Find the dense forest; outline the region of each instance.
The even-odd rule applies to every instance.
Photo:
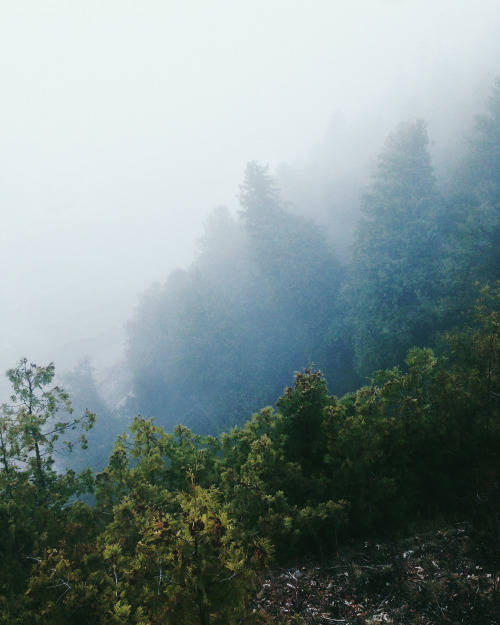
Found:
[[[54,365],[37,366],[25,358],[7,372],[13,394],[0,411],[0,623],[187,625],[277,622],[263,611],[248,609],[256,573],[271,562],[293,562],[295,558],[332,553],[349,537],[404,532],[429,519],[472,519],[498,548],[500,421],[500,94],[499,78],[449,185],[438,180],[432,166],[426,124],[420,120],[399,124],[383,146],[360,204],[360,217],[348,256],[337,254],[327,231],[288,206],[267,167],[249,162],[240,189],[238,214],[220,206],[209,217],[194,265],[145,291],[128,329],[128,362],[134,386],[122,414],[141,413],[125,425],[101,399],[87,360],[65,377],[66,392],[56,382]]]
[[[408,349],[414,346],[436,347],[440,333],[460,323],[462,312],[474,305],[474,282],[493,283],[499,277],[500,125],[500,81],[496,81],[485,113],[476,118],[475,127],[450,183],[437,180],[432,166],[426,124],[421,120],[400,124],[388,138],[374,165],[369,185],[360,196],[360,217],[348,254],[338,254],[326,229],[296,212],[302,208],[287,206],[269,169],[254,162],[248,164],[239,193],[240,212],[233,216],[226,207],[219,207],[208,217],[196,260],[188,270],[174,271],[163,285],[155,285],[144,293],[133,319],[128,324],[128,364],[132,373],[133,394],[128,411],[154,417],[168,429],[181,422],[201,433],[216,434],[243,421],[262,405],[273,405],[292,374],[306,366],[321,369],[333,393],[341,395],[356,388],[380,368],[402,365]]]
[[[347,537],[402,532],[430,519],[470,519],[487,534],[490,547],[498,546],[500,417],[500,286],[478,288],[476,305],[463,328],[442,335],[443,355],[438,356],[429,348],[411,348],[405,360],[405,372],[397,367],[379,371],[370,384],[340,398],[329,395],[322,373],[305,368],[279,398],[276,409],[264,408],[243,425],[217,437],[199,435],[179,424],[172,433],[139,415],[115,443],[107,465],[98,473],[55,470],[56,453],[69,453],[75,444],[87,446],[86,431],[92,427],[95,415],[88,413],[73,419],[68,395],[53,383],[54,368],[33,365],[24,360],[7,373],[14,389],[10,405],[3,405],[0,435],[1,489],[0,513],[2,560],[0,579],[1,623],[90,624],[220,624],[277,622],[263,612],[247,609],[257,573],[271,560],[293,562],[299,557],[334,553]]]

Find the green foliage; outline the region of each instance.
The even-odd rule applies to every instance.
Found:
[[[56,472],[54,455],[56,451],[70,452],[76,444],[74,440],[64,440],[65,435],[76,430],[82,431],[77,441],[84,449],[87,443],[85,434],[93,425],[96,416],[87,411],[80,417],[71,417],[72,409],[68,394],[59,387],[53,384],[54,366],[39,367],[22,358],[17,367],[6,372],[14,390],[9,404],[2,404],[0,416],[0,445],[1,465],[0,482],[4,498],[14,506],[32,506],[35,517],[40,515],[48,520],[51,515],[61,515],[68,499],[89,489],[89,474],[87,470],[77,477],[73,471]]]
[[[267,434],[258,435],[254,438],[249,438],[245,427],[241,432],[233,432],[233,444],[237,448],[230,451],[226,462],[222,464],[221,487],[231,517],[240,519],[242,536],[248,542],[259,536],[270,538],[280,554],[289,538],[291,523],[292,508],[282,488],[290,489],[297,478],[301,479],[300,467],[286,463],[280,450],[276,448]],[[234,463],[235,456],[239,458],[239,463]]]
[[[164,541],[166,548],[163,571],[158,572],[158,582],[165,585],[165,601],[170,608],[165,614],[165,623],[206,624],[240,623],[245,617],[246,602],[253,587],[252,569],[256,566],[263,567],[269,558],[270,546],[261,540],[254,541],[246,550],[237,538],[234,525],[221,508],[216,491],[201,489],[193,481],[191,492],[178,494],[179,513],[163,522],[157,522],[155,534],[151,538],[144,555],[159,560],[157,548]]]
[[[399,526],[408,519],[431,515],[439,511],[466,510],[474,491],[491,499],[498,468],[499,421],[498,416],[498,368],[499,348],[498,319],[499,291],[486,287],[481,292],[477,305],[473,325],[445,336],[451,355],[437,358],[430,349],[411,349],[406,359],[406,371],[395,369],[378,372],[371,384],[351,395],[335,401],[326,409],[327,453],[326,460],[330,467],[335,496],[350,501],[350,521],[353,527],[369,528],[384,525]]]
[[[337,547],[347,533],[395,531],[420,519],[443,515],[468,514],[491,530],[499,519],[498,492],[500,425],[500,286],[481,288],[468,325],[443,337],[448,353],[438,357],[430,348],[411,348],[402,367],[378,371],[369,384],[341,398],[329,396],[323,374],[310,368],[296,374],[294,386],[285,389],[276,412],[268,406],[243,425],[217,439],[193,434],[188,428],[179,425],[171,435],[151,419],[135,418],[128,433],[118,437],[106,468],[95,476],[95,505],[90,506],[74,497],[86,484],[69,473],[59,475],[50,464],[43,466],[43,487],[36,463],[14,461],[14,451],[22,456],[24,443],[21,425],[10,430],[4,419],[0,544],[4,557],[0,571],[0,600],[6,607],[4,622],[33,623],[131,623],[138,625],[197,623],[201,625],[261,621],[259,614],[248,614],[248,599],[254,588],[255,571],[267,564],[272,554],[283,561],[305,553],[325,554]],[[53,378],[41,374],[35,397],[17,394],[32,411],[43,416],[42,405],[54,407],[47,384]],[[17,413],[4,411],[15,427]],[[48,448],[39,432],[40,450]]]
[[[281,422],[284,439],[284,454],[286,459],[300,464],[304,473],[308,477],[323,467],[323,459],[326,451],[323,424],[324,417],[323,410],[330,402],[327,392],[326,383],[321,372],[307,369],[303,373],[297,372],[293,389],[288,386],[278,402],[278,409],[283,418]]]
[[[138,399],[160,414],[162,427],[151,418],[137,417],[115,442],[106,466],[94,477],[89,469],[77,475],[56,461],[56,452],[87,446],[86,432],[93,424],[95,415],[82,409],[87,399],[104,411],[88,362],[83,361],[67,378],[77,393],[78,417],[73,417],[68,394],[54,384],[54,366],[38,367],[23,359],[8,374],[14,392],[0,413],[0,623],[179,625],[263,622],[260,615],[248,613],[248,599],[253,590],[256,570],[267,565],[272,555],[284,561],[304,554],[332,552],[347,534],[398,530],[424,518],[468,515],[491,531],[500,521],[500,286],[498,279],[498,132],[500,84],[497,80],[486,115],[479,117],[457,197],[444,202],[436,189],[424,123],[403,124],[389,137],[364,200],[349,279],[339,296],[343,271],[318,227],[288,211],[267,168],[249,163],[240,194],[241,211],[236,219],[223,207],[211,215],[193,269],[172,273],[165,284],[147,291],[131,325],[129,351]],[[339,398],[329,395],[324,374],[308,365],[278,399],[276,412],[269,406],[217,438],[194,433],[187,425],[197,422],[199,431],[219,431],[226,423],[240,423],[254,407],[274,400],[292,371],[313,360],[346,387],[353,381],[351,362],[354,349],[360,373],[372,375],[364,386]],[[442,324],[461,321],[436,344],[435,335]],[[467,286],[467,279],[484,275],[490,286]],[[474,296],[476,305],[468,317],[459,313]]]
[[[428,149],[428,139],[425,123],[421,121],[401,125],[390,135],[377,163],[371,186],[363,201],[364,215],[357,228],[347,299],[352,318],[357,366],[361,375],[370,375],[376,368],[402,362],[407,350],[415,345],[426,345],[433,341],[439,322],[438,308],[439,294],[438,289],[442,252],[436,224],[441,202],[436,187]]]
[[[28,363],[27,359],[22,359],[17,367],[8,371],[7,375],[12,385],[13,391],[9,404],[3,404],[1,411],[1,424],[0,445],[2,453],[2,465],[8,479],[12,471],[12,463],[19,463],[23,468],[29,480],[36,484],[40,491],[45,491],[50,483],[55,479],[53,454],[56,443],[60,436],[71,430],[79,429],[90,430],[96,417],[88,411],[84,416],[68,420],[57,420],[61,412],[71,415],[72,409],[68,394],[53,383],[55,371],[53,364],[43,367]],[[84,448],[87,442],[83,433],[77,441]],[[71,452],[74,442],[66,441],[62,444]]]
[[[264,566],[271,553],[270,544],[257,537],[246,540],[234,519],[229,516],[219,493],[215,487],[204,488],[196,483],[195,475],[203,479],[213,478],[217,447],[214,440],[194,436],[185,428],[178,427],[174,435],[168,435],[151,421],[138,417],[131,426],[132,441],[124,435],[117,440],[107,468],[96,476],[96,501],[93,539],[89,541],[82,527],[76,527],[74,534],[80,541],[62,541],[57,549],[50,549],[39,559],[32,579],[30,594],[33,605],[41,602],[48,622],[56,622],[92,615],[98,623],[114,623],[124,619],[132,623],[199,623],[203,625],[222,623],[239,623],[245,616],[246,604],[253,585],[253,569]]]
[[[466,152],[454,175],[454,192],[448,200],[447,212],[440,226],[447,250],[443,274],[443,288],[449,327],[462,323],[462,313],[473,305],[475,297],[473,285],[476,281],[493,284],[500,274],[500,177],[500,76],[495,81],[484,113],[476,117]]]
[[[280,413],[274,413],[269,407],[254,416],[244,427],[222,436],[222,448],[224,452],[222,463],[221,487],[232,516],[240,519],[244,535],[251,538],[262,534],[273,542],[278,558],[289,557],[304,550],[318,552],[335,544],[338,531],[346,525],[348,507],[345,501],[336,502],[330,499],[331,485],[320,470],[324,466],[319,443],[321,436],[319,431],[312,437],[306,437],[305,444],[298,447],[293,445],[290,440],[294,432],[298,434],[307,430],[307,417],[318,418],[318,429],[322,427],[322,409],[325,405],[326,387],[321,373],[308,370],[303,374],[296,374],[295,390],[288,389],[279,401]],[[313,455],[320,453],[319,462]],[[303,405],[299,401],[301,392]]]
[[[447,333],[445,339],[452,365],[450,373],[452,377],[455,395],[449,398],[456,406],[455,413],[460,420],[460,431],[463,437],[476,443],[476,460],[479,464],[486,454],[490,460],[499,461],[498,454],[500,419],[500,281],[495,287],[487,286],[480,288],[476,285],[479,291],[470,324],[463,329]],[[472,444],[469,453],[474,453]]]
[[[0,596],[7,598],[12,610],[9,618],[21,614],[24,594],[33,564],[36,560],[35,556],[60,539],[62,531],[71,516],[71,500],[91,490],[92,481],[90,471],[84,471],[77,477],[73,471],[58,472],[55,466],[54,453],[60,449],[67,452],[72,450],[76,441],[84,448],[86,444],[85,432],[92,427],[95,416],[88,411],[81,417],[72,417],[69,397],[65,391],[52,383],[55,372],[53,364],[41,368],[23,358],[17,366],[7,372],[13,391],[10,402],[2,405],[0,417],[0,530],[2,537],[2,552],[5,563],[0,576]],[[81,435],[68,441],[65,435],[80,429]]]

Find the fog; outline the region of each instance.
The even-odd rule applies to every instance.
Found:
[[[480,111],[494,76],[500,73],[500,12],[497,0],[356,0],[278,0],[247,3],[221,0],[179,2],[152,0],[145,2],[99,0],[82,2],[5,0],[0,6],[0,201],[2,220],[0,232],[1,281],[0,368],[2,373],[23,355],[43,365],[52,359],[60,369],[70,368],[85,354],[103,371],[120,358],[126,320],[131,316],[139,293],[155,281],[163,282],[173,268],[189,266],[207,214],[220,203],[236,211],[238,187],[247,161],[256,160],[276,171],[300,172],[297,179],[311,185],[339,166],[362,178],[388,132],[402,119],[421,117],[428,119],[438,167],[443,151],[451,152],[474,114]],[[301,197],[289,179],[288,193]],[[321,207],[312,215],[321,218]]]

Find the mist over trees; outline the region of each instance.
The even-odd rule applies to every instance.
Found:
[[[439,326],[437,312],[440,293],[441,252],[443,240],[436,226],[442,210],[428,150],[428,138],[424,121],[401,124],[389,137],[378,159],[370,184],[362,202],[362,216],[356,230],[347,302],[353,316],[353,331],[357,369],[366,376],[393,363],[401,363],[408,348],[414,345],[430,345]]]
[[[453,174],[455,184],[443,184],[434,172],[426,121],[404,121],[391,132],[372,167],[371,178],[359,191],[359,218],[348,247],[337,253],[339,235],[298,213],[308,208],[285,203],[277,183],[267,167],[254,162],[248,163],[238,197],[240,208],[234,215],[225,207],[217,207],[205,222],[205,234],[199,242],[197,257],[189,269],[174,271],[163,285],[156,284],[145,292],[128,326],[128,362],[133,374],[133,397],[127,409],[158,418],[168,429],[181,422],[198,431],[216,433],[242,421],[260,406],[274,403],[293,372],[311,366],[323,370],[332,393],[341,395],[354,389],[378,369],[401,364],[412,346],[436,346],[440,332],[461,322],[462,311],[473,304],[475,281],[493,282],[499,274],[499,187],[498,146],[500,142],[500,82],[496,80],[484,113],[477,116],[466,149]]]
[[[63,625],[67,623],[193,625],[291,623],[287,609],[278,620],[249,604],[257,582],[256,573],[266,568],[271,558],[300,570],[302,558],[334,556],[349,537],[368,539],[414,528],[416,524],[470,520],[492,554],[487,567],[495,566],[494,546],[498,546],[500,410],[500,281],[496,287],[476,287],[476,301],[462,329],[443,334],[444,355],[415,347],[406,354],[404,371],[397,367],[378,371],[375,379],[340,398],[330,395],[322,373],[309,369],[299,373],[278,399],[277,408],[265,407],[241,425],[217,437],[197,435],[181,424],[170,433],[152,420],[137,416],[115,440],[109,459],[99,472],[54,469],[54,454],[72,429],[85,447],[95,415],[60,418],[55,411],[72,411],[69,395],[53,383],[54,366],[36,366],[23,360],[8,374],[14,390],[11,403],[0,406],[0,602],[0,623]],[[473,581],[474,615],[498,613],[498,604]],[[458,574],[453,574],[454,601],[442,604],[441,615],[464,613],[457,596],[468,595],[467,584],[457,584]],[[436,591],[446,582],[441,561],[436,562]],[[341,586],[333,591],[341,606],[349,603]],[[406,609],[411,613],[419,603],[412,594]],[[341,611],[332,600],[323,609]],[[438,557],[447,560],[448,544]],[[367,594],[363,577],[357,588]]]
[[[201,430],[214,432],[242,420],[258,406],[274,402],[293,371],[313,362],[327,371],[339,369],[337,392],[347,391],[349,374],[344,368],[349,355],[341,341],[328,343],[327,335],[336,310],[338,295],[345,271],[319,227],[311,222],[288,211],[267,168],[253,162],[248,165],[239,196],[241,209],[236,217],[223,207],[216,209],[207,222],[197,258],[190,270],[172,273],[164,286],[155,286],[145,293],[133,319],[129,324],[129,342],[128,359],[134,375],[135,406],[143,413],[160,415],[170,427],[180,422]]]
[[[146,290],[128,326],[128,365],[132,373],[132,393],[112,411],[106,404],[88,358],[63,377],[73,398],[55,382],[55,365],[38,366],[24,359],[7,372],[13,395],[0,406],[0,579],[1,623],[60,623],[215,623],[270,622],[265,613],[248,609],[258,571],[271,561],[331,553],[344,537],[409,529],[416,521],[469,518],[491,539],[498,541],[498,491],[500,424],[500,293],[499,268],[500,216],[500,79],[495,82],[485,112],[477,117],[472,135],[449,186],[440,184],[432,163],[426,122],[418,119],[397,125],[382,147],[360,201],[360,215],[348,254],[339,255],[326,229],[289,207],[268,168],[251,161],[245,171],[236,215],[221,205],[208,217],[194,264]]]
[[[457,298],[456,317],[467,301],[470,301],[472,285],[476,280],[494,281],[498,279],[500,268],[500,161],[499,152],[500,130],[500,78],[496,78],[484,113],[475,116],[475,124],[464,155],[453,177],[454,191],[447,200],[447,207],[450,217],[446,225],[449,236],[448,245],[447,276],[450,281],[446,285],[446,290],[454,290]]]
[[[0,625],[311,625],[319,623],[500,623],[500,76],[499,0],[316,2],[169,2],[73,3],[28,1],[0,7],[1,84],[0,165],[2,292],[0,407]]]

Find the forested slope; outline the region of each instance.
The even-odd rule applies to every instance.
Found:
[[[361,214],[348,255],[341,261],[325,228],[296,213],[300,209],[307,216],[307,206],[287,207],[268,168],[249,162],[239,194],[240,211],[236,214],[221,206],[207,220],[196,260],[189,269],[174,271],[163,285],[155,285],[145,292],[128,327],[128,363],[132,372],[134,399],[130,401],[128,411],[156,417],[168,429],[181,422],[199,431],[214,434],[243,421],[260,406],[274,403],[293,372],[311,365],[322,370],[333,393],[340,395],[357,387],[377,369],[402,364],[408,349],[414,346],[437,347],[439,333],[462,322],[462,312],[473,305],[475,281],[494,284],[499,275],[500,213],[500,170],[498,160],[500,140],[500,81],[496,81],[484,113],[476,118],[474,130],[450,184],[437,180],[432,165],[426,123],[421,120],[400,124],[388,138],[373,166],[371,182],[361,195]]]
[[[275,410],[266,407],[244,424],[216,438],[197,435],[180,425],[170,434],[151,420],[137,417],[127,432],[117,438],[107,466],[97,474],[54,471],[54,458],[69,431],[92,427],[94,415],[62,416],[70,407],[68,395],[53,385],[54,367],[38,367],[23,360],[8,373],[14,388],[11,403],[2,407],[0,438],[0,533],[3,558],[0,573],[0,623],[76,623],[195,624],[273,622],[272,614],[248,609],[257,574],[273,557],[277,562],[335,553],[349,537],[400,534],[421,523],[435,519],[468,521],[487,538],[492,549],[498,550],[500,422],[500,285],[477,289],[477,301],[464,329],[443,335],[444,355],[438,357],[429,349],[413,348],[407,355],[405,369],[380,370],[370,384],[340,398],[329,395],[322,373],[308,369],[296,374],[294,385],[285,389]]]
[[[240,190],[238,215],[220,207],[211,216],[194,265],[146,291],[129,326],[128,360],[133,373],[134,394],[124,412],[141,412],[118,437],[111,413],[100,400],[89,363],[84,361],[66,378],[76,397],[73,413],[69,395],[56,383],[54,365],[38,366],[23,358],[8,374],[13,393],[0,410],[0,623],[180,625],[277,622],[273,614],[248,608],[258,572],[273,562],[293,562],[296,558],[332,556],[347,540],[410,532],[416,523],[466,521],[491,544],[495,581],[498,572],[500,443],[500,167],[500,83],[497,79],[485,113],[476,119],[475,133],[457,171],[452,192],[444,195],[432,169],[426,125],[422,120],[398,125],[383,147],[361,205],[362,213],[348,262],[342,263],[321,227],[289,210],[267,168],[249,162]],[[115,441],[109,458],[99,460],[111,438]],[[87,446],[93,469],[82,470]],[[79,447],[77,462],[68,461]]]

